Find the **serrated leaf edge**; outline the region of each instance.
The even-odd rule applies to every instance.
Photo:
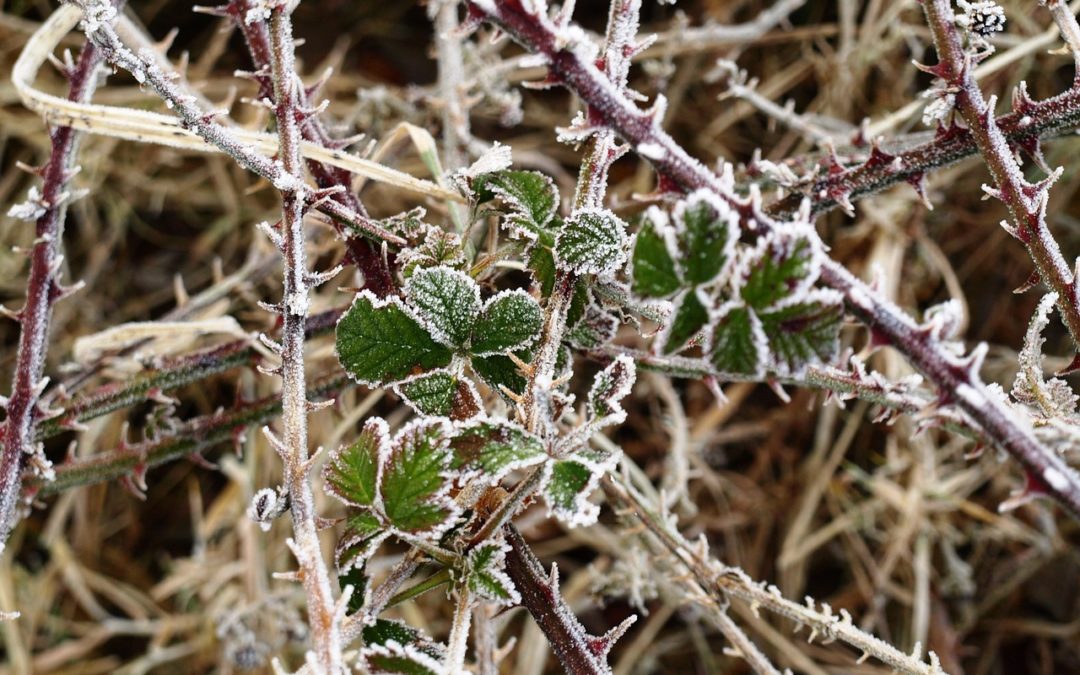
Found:
[[[514,288],[501,291],[490,297],[483,304],[477,320],[477,324],[494,303],[502,298],[513,295],[517,295],[522,297],[534,304],[539,308],[539,304],[534,297],[525,290],[520,288]],[[486,357],[498,355],[506,355],[507,353],[514,352],[531,347],[536,342],[539,337],[539,332],[533,337],[514,346],[500,350],[477,352],[472,352],[472,356],[482,357]],[[541,332],[542,328],[543,314],[541,310]]]

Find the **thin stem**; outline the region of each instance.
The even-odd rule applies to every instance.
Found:
[[[883,340],[897,349],[937,387],[943,400],[958,405],[982,430],[988,439],[1021,462],[1031,476],[1075,515],[1080,517],[1080,475],[1036,439],[1031,429],[1022,424],[981,380],[978,371],[984,351],[978,350],[965,360],[951,354],[929,327],[918,326],[909,316],[837,262],[826,258],[821,267],[821,281],[844,294],[849,310]],[[584,62],[573,46],[573,35],[561,35],[546,15],[530,12],[517,0],[498,2],[473,0],[469,4],[470,10],[507,32],[528,50],[547,58],[551,76],[571,89],[600,115],[598,122],[614,130],[655,167],[669,187],[683,190],[708,189],[740,211],[746,229],[762,235],[776,224],[759,210],[757,200],[743,201],[734,196],[726,183],[677,144],[659,125],[663,106],[644,112],[618,91],[592,63]]]
[[[272,98],[274,94],[270,76],[270,40],[266,22],[260,18],[249,22],[250,12],[254,7],[254,0],[233,0],[219,12],[230,17],[241,31],[253,62],[255,79],[260,85],[259,98]],[[351,258],[363,274],[365,287],[371,289],[379,298],[394,293],[395,283],[389,266],[375,243],[354,234],[335,218],[333,223],[338,235],[343,240]],[[367,216],[366,210],[351,188],[351,173],[344,169],[309,159],[307,165],[321,189],[338,188],[329,198],[352,212]],[[305,140],[333,150],[342,145],[331,137],[318,114],[304,116],[301,126],[301,132]],[[304,109],[312,105],[308,91],[299,91],[298,96]]]
[[[940,62],[933,71],[955,90],[955,108],[964,119],[997,186],[997,190],[987,191],[999,198],[1009,210],[1013,223],[1010,233],[1024,244],[1036,266],[1039,276],[1058,295],[1057,308],[1076,346],[1080,350],[1080,290],[1074,275],[1049,229],[1045,217],[1051,179],[1037,184],[1028,183],[1004,135],[994,122],[992,106],[985,100],[971,71],[971,55],[964,49],[961,36],[955,23],[951,0],[926,0],[923,5]],[[1021,99],[1026,98],[1021,87]]]
[[[234,368],[253,364],[259,359],[259,352],[246,340],[237,340],[209,349],[166,361],[153,370],[142,372],[125,382],[108,384],[81,395],[68,402],[60,413],[41,421],[36,430],[36,440],[45,440],[97,417],[155,398],[167,392],[199,381]],[[333,329],[344,308],[325,311],[307,319],[305,334],[308,338],[325,333]]]
[[[784,599],[778,588],[755,582],[742,570],[724,565],[710,556],[704,538],[693,545],[671,526],[672,521],[659,512],[629,485],[618,483],[609,476],[601,480],[601,487],[612,502],[631,511],[668,552],[690,573],[690,577],[680,574],[678,578],[692,582],[708,593],[701,601],[721,608],[732,597],[748,603],[755,613],[763,608],[792,620],[799,626],[808,626],[811,630],[810,640],[819,635],[826,641],[833,639],[842,641],[860,650],[865,657],[872,656],[898,671],[915,675],[944,675],[936,656],[930,653],[930,664],[924,663],[916,656],[904,653],[887,643],[859,629],[845,610],[838,617],[827,604],[822,604],[819,612],[808,598],[806,606]]]
[[[39,477],[32,477],[24,481],[23,490],[26,498],[58,494],[75,488],[128,477],[141,478],[147,469],[185,457],[192,456],[225,442],[238,440],[247,429],[265,424],[279,416],[282,410],[281,397],[274,395],[269,397],[184,422],[165,436],[99,453],[83,458],[72,458],[54,466],[55,480],[46,481]],[[307,392],[309,400],[318,401],[332,399],[341,392],[355,386],[355,382],[340,372],[320,378]]]
[[[300,83],[295,71],[291,15],[293,7],[284,2],[272,7],[270,21],[272,75],[280,149],[279,154],[287,180],[280,185],[283,208],[281,249],[284,257],[284,296],[280,306],[283,322],[281,343],[282,409],[283,438],[279,449],[284,465],[284,482],[289,494],[295,544],[293,548],[307,600],[307,609],[316,661],[325,673],[335,675],[344,670],[339,619],[329,579],[329,573],[320,548],[308,458],[308,402],[306,398],[304,352],[306,319],[308,314],[310,285],[303,227],[304,202],[303,163],[300,151],[299,98]]]
[[[6,420],[3,425],[3,446],[0,456],[0,551],[16,523],[22,473],[28,459],[34,457],[47,464],[36,438],[35,419],[39,413],[38,402],[48,380],[43,377],[53,304],[68,291],[59,284],[58,276],[63,256],[61,249],[69,195],[68,184],[76,172],[75,159],[80,133],[69,127],[56,127],[51,134],[51,151],[48,162],[40,171],[43,181],[39,201],[28,206],[36,211],[35,238],[30,254],[30,268],[25,305],[16,315],[20,322],[20,333],[11,393],[6,406]],[[88,101],[97,85],[97,70],[102,60],[100,51],[88,40],[73,68],[67,73],[70,84],[68,98],[77,102]]]
[[[456,589],[457,597],[451,630],[448,641],[447,655],[444,663],[449,673],[463,673],[472,615],[473,599],[468,585],[464,583],[458,585]]]
[[[175,73],[165,71],[148,52],[134,53],[123,44],[110,22],[116,14],[104,0],[80,0],[76,3],[83,11],[86,18],[82,24],[88,38],[96,44],[106,61],[129,72],[161,97],[180,119],[183,126],[234,159],[243,167],[267,179],[278,188],[293,189],[291,182],[295,178],[284,168],[283,160],[273,161],[239,138],[231,129],[213,121],[214,114],[200,109],[193,97],[185,94],[175,82]],[[331,217],[345,220],[374,238],[398,245],[405,244],[403,239],[383,228],[369,218],[327,198],[329,194],[305,191],[303,197],[306,205],[318,209]]]
[[[1059,29],[1061,36],[1065,42],[1065,47],[1071,54],[1074,60],[1074,85],[1080,82],[1080,29],[1075,16],[1065,0],[1039,0],[1048,7]]]
[[[392,607],[403,602],[410,600],[451,581],[451,574],[449,568],[444,568],[420,582],[394,595],[386,604],[386,608]]]

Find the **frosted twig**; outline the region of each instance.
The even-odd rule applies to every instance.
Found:
[[[293,552],[296,557],[307,598],[307,612],[316,660],[323,672],[334,675],[345,671],[342,652],[340,617],[331,587],[329,573],[321,552],[316,521],[317,516],[310,479],[307,423],[308,409],[304,355],[305,323],[308,312],[310,286],[303,223],[305,207],[301,143],[299,99],[300,83],[295,71],[293,38],[290,14],[296,6],[285,0],[271,7],[270,32],[272,76],[283,179],[275,183],[282,195],[281,251],[284,258],[284,289],[280,310],[283,320],[281,343],[282,408],[284,483],[289,494],[294,536]]]
[[[77,171],[74,163],[80,134],[71,127],[59,126],[51,134],[51,150],[48,163],[38,171],[43,180],[42,189],[33,188],[32,219],[35,223],[35,238],[31,252],[25,306],[15,314],[20,322],[20,333],[11,392],[6,407],[6,419],[3,425],[3,446],[0,457],[0,549],[4,545],[16,522],[22,473],[29,456],[39,455],[42,466],[48,467],[48,463],[36,438],[36,419],[42,416],[38,403],[47,380],[43,378],[53,304],[71,290],[61,287],[59,280],[63,232],[70,194],[69,183]],[[70,83],[68,101],[79,102],[88,101],[97,85],[97,74],[102,58],[96,46],[88,41],[73,68],[66,74]]]
[[[1065,43],[1065,47],[1072,55],[1075,67],[1074,72],[1074,84],[1080,81],[1080,29],[1073,11],[1065,0],[1040,0],[1041,4],[1046,5],[1050,11]]]
[[[937,387],[943,399],[955,404],[967,413],[994,445],[1014,456],[1034,476],[1054,475],[1050,493],[1076,516],[1080,516],[1080,476],[1057,455],[1049,451],[1035,437],[1031,429],[986,387],[978,373],[984,351],[979,348],[965,359],[953,356],[927,326],[922,326],[832,258],[824,258],[820,281],[844,294],[848,309],[871,329],[878,338],[896,348]],[[471,0],[468,5],[473,12],[504,30],[530,51],[546,59],[552,80],[565,84],[598,113],[598,121],[614,130],[654,166],[671,188],[686,191],[708,189],[740,211],[745,231],[763,233],[771,230],[776,223],[760,211],[760,198],[741,199],[733,194],[731,184],[694,159],[659,126],[663,104],[642,112],[578,51],[572,36],[563,35],[545,14],[528,11],[519,0]]]
[[[1046,222],[1046,209],[1049,198],[1049,187],[1061,173],[1053,171],[1047,179],[1034,184],[1027,181],[1005,136],[994,122],[993,97],[988,104],[971,72],[971,57],[963,46],[950,1],[928,0],[924,7],[940,62],[934,67],[922,67],[939,77],[955,90],[955,108],[964,119],[996,183],[996,189],[983,188],[990,194],[1000,199],[1009,210],[1014,225],[1005,229],[1025,245],[1035,265],[1039,278],[1058,295],[1057,308],[1073,340],[1074,346],[1080,349],[1080,289],[1073,271],[1063,255]],[[1023,113],[1028,100],[1025,84],[1021,83],[1014,95],[1014,108]],[[1080,352],[1073,363],[1080,367]]]
[[[600,483],[609,499],[632,510],[634,514],[669,552],[689,571],[692,581],[714,597],[714,601],[722,604],[729,598],[737,598],[748,603],[755,613],[763,608],[792,620],[798,625],[811,628],[811,636],[840,640],[900,672],[915,675],[944,675],[936,656],[932,651],[927,664],[915,655],[906,654],[854,625],[849,614],[842,612],[837,617],[826,604],[819,612],[809,600],[805,606],[783,598],[778,588],[755,582],[742,570],[724,565],[709,555],[707,545],[702,538],[696,545],[689,542],[640,494],[629,484],[618,482],[609,476]]]

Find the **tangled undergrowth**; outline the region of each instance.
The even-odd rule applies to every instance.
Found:
[[[0,5],[0,147],[1,259],[5,391],[0,462],[0,670],[11,673],[382,672],[1066,673],[1080,671],[1079,414],[1071,373],[1079,366],[1075,133],[1080,126],[1080,26],[1064,0],[642,2],[548,4],[542,0],[431,0],[421,3],[232,0],[219,7],[75,0]]]

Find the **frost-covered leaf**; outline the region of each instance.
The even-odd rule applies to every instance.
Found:
[[[676,261],[686,282],[692,285],[702,285],[707,284],[726,274],[734,256],[735,244],[739,234],[738,215],[729,205],[708,190],[698,190],[677,204],[672,213],[672,222],[678,244],[679,255]]]
[[[390,451],[382,463],[379,485],[383,504],[383,512],[391,525],[398,530],[411,533],[438,533],[451,523],[457,512],[453,502],[446,496],[450,485],[448,474],[452,457],[449,445],[451,433],[446,421],[428,419],[410,423],[395,436]]]
[[[576,454],[570,459],[549,462],[546,466],[544,481],[541,490],[549,510],[549,515],[556,517],[569,526],[582,527],[594,524],[599,514],[599,507],[588,499],[606,472],[614,468],[618,459],[617,455],[610,455],[587,449]]]
[[[618,317],[595,304],[591,304],[586,307],[583,315],[567,333],[566,340],[579,349],[595,349],[611,341],[616,335],[620,322]]]
[[[519,370],[517,365],[506,355],[494,355],[483,357],[472,357],[471,362],[472,368],[490,387],[501,395],[506,395],[500,387],[504,387],[515,394],[522,394],[527,384],[527,379]],[[525,363],[529,363],[532,357],[531,353],[527,351],[522,351],[514,354]]]
[[[625,261],[626,225],[613,213],[604,209],[580,209],[566,220],[555,241],[555,257],[558,266],[581,274],[609,274],[619,269]]]
[[[590,425],[595,429],[620,423],[626,419],[626,411],[621,407],[621,402],[630,392],[636,378],[636,364],[628,355],[620,355],[603,370],[596,375],[588,396],[587,410]]]
[[[671,354],[684,348],[690,340],[705,326],[709,319],[709,313],[699,294],[698,289],[688,289],[676,297],[672,314],[668,324],[661,336],[662,354]]]
[[[505,554],[509,547],[506,543],[485,543],[470,551],[467,558],[467,582],[469,589],[481,597],[498,604],[510,606],[520,604],[521,598],[513,583],[504,571],[505,563]]]
[[[447,371],[433,371],[410,379],[395,386],[395,391],[417,412],[426,415],[449,417],[457,419],[466,419],[481,412],[481,400],[473,384],[468,378],[458,377]]]
[[[761,322],[752,310],[735,303],[729,303],[720,309],[710,340],[709,357],[713,366],[720,372],[742,374],[758,378],[764,373],[767,350],[767,343]]]
[[[449,347],[460,348],[464,346],[471,334],[481,309],[480,290],[476,282],[466,274],[447,267],[421,268],[408,279],[404,290],[409,302],[416,307],[420,318],[433,338]]]
[[[632,266],[632,291],[639,296],[655,298],[666,297],[678,290],[681,284],[666,237],[667,228],[663,226],[667,220],[666,214],[652,206],[646,213],[635,239],[631,258]]]
[[[454,455],[455,467],[462,470],[478,472],[487,482],[496,483],[512,471],[540,463],[547,458],[543,444],[538,437],[516,424],[506,420],[485,420],[470,422],[456,428],[451,444]]]
[[[348,506],[371,507],[377,499],[377,481],[380,454],[389,446],[388,428],[386,422],[380,418],[369,418],[356,441],[333,452],[323,468],[323,475],[326,482],[327,491]]]
[[[1018,401],[1034,408],[1045,418],[1062,417],[1069,418],[1074,416],[1076,412],[1077,396],[1067,382],[1058,378],[1045,379],[1043,374],[1042,333],[1049,322],[1049,317],[1058,298],[1056,293],[1051,292],[1042,298],[1029,324],[1018,360],[1020,367],[1013,384],[1012,395]]]
[[[368,290],[358,294],[350,308],[338,322],[336,332],[336,351],[341,365],[360,383],[378,386],[402,380],[416,373],[449,365],[452,355],[451,351],[434,340],[416,317],[397,299],[379,300]]]
[[[754,309],[761,310],[783,299],[806,292],[818,277],[819,255],[816,245],[816,236],[808,226],[793,226],[788,229],[771,232],[761,239],[756,247],[748,251],[735,280],[736,285],[740,286],[739,293],[745,303]]]
[[[374,623],[363,628],[362,635],[364,646],[361,654],[370,672],[377,673],[396,673],[404,675],[441,675],[445,672],[442,662],[444,655],[444,648],[430,639],[420,631],[399,621],[377,619]]]
[[[549,297],[553,290],[557,271],[552,248],[554,244],[554,236],[545,232],[529,250],[526,262],[529,270],[543,297]]]
[[[339,574],[345,574],[364,565],[390,533],[385,529],[381,520],[376,514],[370,511],[356,511],[348,516],[343,534],[338,544],[335,554],[335,561]]]
[[[821,289],[807,292],[803,297],[793,297],[791,302],[783,302],[766,312],[760,314],[761,324],[769,345],[772,369],[783,375],[801,375],[808,365],[830,362],[835,359],[839,349],[839,336],[843,315],[842,296],[836,291]]]
[[[531,346],[539,335],[542,323],[542,314],[539,304],[530,295],[519,289],[501,292],[489,299],[485,304],[472,334],[472,353],[480,356],[519,350]]]
[[[498,196],[513,211],[510,219],[513,226],[532,238],[549,225],[559,206],[559,193],[554,183],[548,176],[534,171],[506,170],[480,176],[474,185],[480,201],[485,201],[493,196]]]
[[[409,278],[420,268],[443,266],[458,269],[462,268],[466,263],[461,237],[457,233],[445,231],[441,228],[425,224],[424,236],[413,245],[405,247],[398,253],[398,261],[405,277]]]

